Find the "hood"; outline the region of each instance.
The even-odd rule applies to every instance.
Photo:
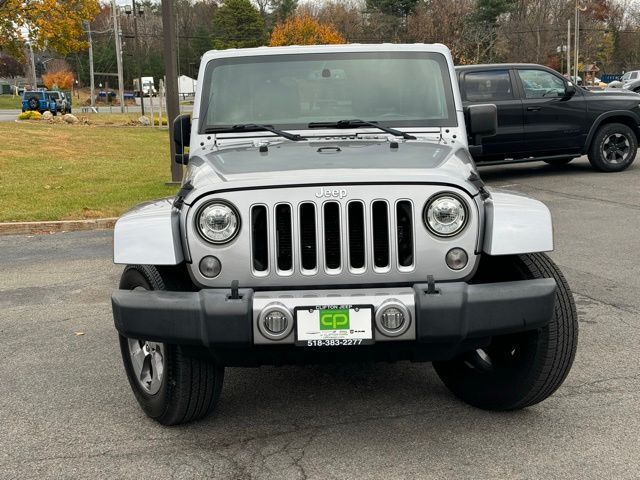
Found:
[[[238,146],[199,154],[190,159],[186,180],[194,186],[191,194],[200,196],[202,192],[265,186],[346,184],[363,183],[439,183],[457,185],[472,194],[477,194],[477,188],[467,180],[476,167],[466,149],[461,145],[419,141],[411,142],[365,141],[361,140],[342,141],[283,142],[269,145],[267,151],[261,152],[258,146]]]
[[[588,91],[590,95],[612,99],[618,98],[626,100],[629,100],[629,96],[638,96],[638,93],[634,92],[634,91],[621,88],[608,88],[601,91]]]

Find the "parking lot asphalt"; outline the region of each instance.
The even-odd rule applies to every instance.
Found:
[[[559,169],[538,163],[481,169],[481,176],[492,186],[523,191],[547,203],[554,215],[556,250],[551,256],[561,265],[574,291],[580,319],[580,338],[576,362],[565,384],[549,400],[521,412],[489,413],[459,403],[441,384],[430,365],[403,362],[392,364],[229,369],[217,413],[201,422],[167,429],[146,418],[135,402],[124,375],[111,315],[110,298],[122,268],[111,264],[111,232],[85,232],[48,235],[0,237],[0,478],[74,478],[359,479],[558,478],[567,479],[640,478],[640,226],[640,163],[619,174],[595,173],[584,159]]]

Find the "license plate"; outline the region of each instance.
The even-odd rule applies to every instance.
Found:
[[[303,346],[343,346],[364,345],[374,343],[373,336],[373,305],[324,305],[322,306],[299,307],[295,309],[296,325],[296,345]]]

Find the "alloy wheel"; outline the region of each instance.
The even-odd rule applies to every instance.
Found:
[[[129,352],[134,373],[139,384],[148,394],[153,395],[157,393],[160,389],[164,375],[165,352],[165,348],[163,343],[132,339],[128,339]]]
[[[628,158],[631,148],[630,140],[624,135],[620,133],[614,133],[605,138],[602,147],[602,156],[607,163],[617,164],[625,162]]]

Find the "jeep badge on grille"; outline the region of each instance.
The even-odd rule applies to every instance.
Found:
[[[342,199],[347,196],[347,192],[345,188],[340,189],[336,189],[324,188],[321,187],[318,192],[314,193],[316,198],[337,198]]]

